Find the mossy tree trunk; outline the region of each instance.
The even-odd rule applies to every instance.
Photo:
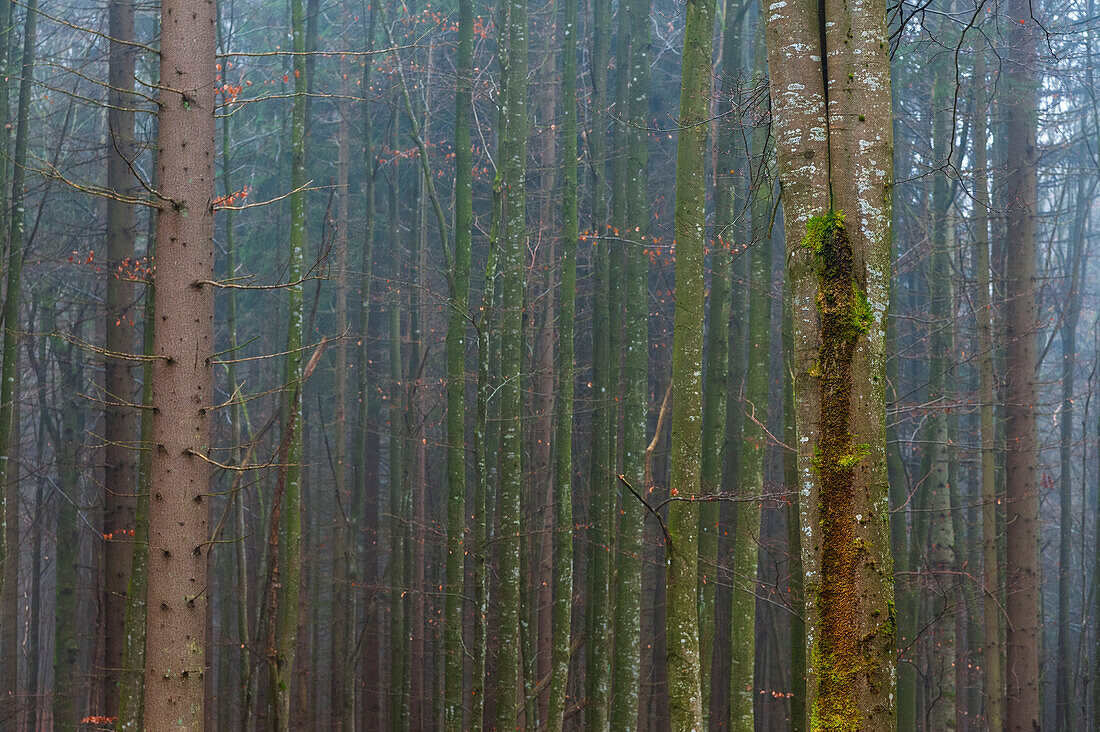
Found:
[[[0,717],[10,718],[19,712],[19,701],[15,694],[18,682],[18,657],[15,651],[18,635],[18,593],[20,526],[18,464],[15,459],[19,452],[19,390],[20,378],[18,354],[22,333],[19,323],[22,292],[22,270],[26,252],[25,227],[26,167],[29,135],[28,124],[35,63],[38,11],[37,0],[29,0],[26,6],[23,47],[16,126],[16,140],[12,156],[13,168],[7,238],[8,254],[7,288],[3,306],[3,346],[0,385],[0,488],[4,495],[4,515],[3,542],[0,546],[0,562],[3,566],[3,577],[0,581],[0,595],[3,599],[0,611],[0,630],[3,648],[8,649],[0,661],[0,683],[5,695],[0,706]]]
[[[149,494],[151,472],[151,453],[153,392],[152,361],[146,360],[142,366],[141,412],[139,434],[141,450],[138,463],[133,555],[128,590],[125,623],[126,644],[124,648],[123,663],[124,672],[120,682],[120,699],[117,729],[121,732],[135,732],[140,730],[144,701],[144,674],[146,630],[145,622],[148,579]],[[146,283],[143,319],[143,342],[142,353],[148,360],[153,354],[155,327],[155,290],[152,276]],[[150,231],[147,248],[147,257],[152,260],[154,253],[155,231]],[[227,239],[227,251],[232,251],[232,242]]]
[[[614,440],[612,410],[611,354],[608,341],[610,330],[610,273],[611,257],[609,237],[612,229],[607,198],[607,136],[605,114],[609,101],[610,36],[612,27],[612,0],[593,0],[591,81],[592,85],[592,129],[588,131],[591,170],[593,254],[592,333],[592,435],[590,449],[588,514],[585,609],[585,729],[589,732],[601,732],[609,726],[611,683],[611,547],[614,516],[610,492]]]
[[[517,686],[520,666],[520,520],[523,479],[521,469],[523,396],[520,387],[523,339],[522,316],[524,285],[523,261],[526,244],[525,200],[527,76],[527,0],[501,0],[507,2],[508,30],[505,129],[500,162],[503,170],[505,215],[502,248],[503,296],[501,318],[501,462],[499,511],[500,515],[500,590],[499,643],[497,663],[497,728],[511,730],[518,722]]]
[[[783,459],[784,485],[790,496],[786,514],[789,562],[790,592],[792,605],[796,610],[791,616],[789,637],[791,690],[790,709],[790,728],[796,732],[806,730],[806,678],[807,670],[805,617],[800,610],[805,601],[802,567],[802,530],[800,520],[800,493],[798,489],[797,452],[785,450]],[[786,445],[796,445],[797,437],[793,381],[793,323],[791,309],[788,305],[789,297],[789,283],[785,283],[782,331],[784,358],[783,432]]]
[[[767,419],[771,341],[771,307],[772,244],[769,235],[771,187],[767,174],[759,174],[751,181],[750,208],[751,234],[747,328],[748,350],[744,411],[742,417],[742,441],[732,561],[731,666],[730,729],[751,732],[754,728],[754,703],[757,685],[754,672],[756,653],[756,590],[761,521],[761,504],[764,487],[766,457],[768,448]],[[750,169],[764,173],[768,170],[767,129],[759,125],[752,131]],[[754,78],[758,84],[763,78],[763,58],[758,54]]]
[[[671,467],[670,491],[674,492],[668,519],[666,626],[670,719],[672,731],[702,730],[703,721],[698,614],[698,504],[693,499],[701,491],[703,331],[697,326],[704,321],[704,273],[706,177],[705,164],[715,0],[689,0],[687,4],[681,82],[675,194],[675,282],[676,306],[673,333],[672,368]]]
[[[769,189],[764,181],[756,181],[753,185],[762,185],[765,190],[756,192],[752,208],[754,239],[750,251],[748,326],[748,354],[741,454],[732,567],[731,663],[730,674],[735,685],[730,698],[730,729],[752,731],[754,726],[756,624],[756,589],[761,521],[761,502],[764,489],[765,462],[768,443],[766,428],[769,376],[771,329],[771,241],[763,236],[767,228],[767,206]]]
[[[22,289],[22,270],[25,252],[24,230],[26,161],[29,135],[28,124],[35,61],[37,17],[37,0],[28,0],[26,12],[15,142],[8,215],[6,288],[2,312],[3,338],[2,364],[0,368],[0,488],[4,493],[5,510],[3,540],[0,544],[0,563],[6,564],[0,586],[2,591],[10,575],[17,576],[18,560],[18,480],[8,480],[16,472],[8,473],[9,448],[18,430],[17,401],[18,353],[21,336],[19,317]],[[15,648],[17,618],[8,612],[9,602],[5,602],[2,623],[4,648]],[[14,691],[16,655],[5,653],[0,674],[6,683],[3,687],[5,693]],[[5,80],[1,99],[6,113],[7,82]],[[17,595],[9,584],[7,596],[12,603]]]
[[[357,372],[358,406],[356,420],[355,455],[355,480],[352,504],[352,523],[362,526],[363,551],[361,556],[354,542],[352,548],[352,562],[348,572],[353,588],[357,582],[367,590],[355,592],[353,602],[363,604],[364,652],[349,659],[353,671],[362,662],[365,680],[361,705],[355,697],[358,693],[353,683],[351,703],[358,719],[369,729],[380,728],[377,681],[379,659],[377,653],[380,614],[373,600],[374,589],[380,581],[377,571],[376,551],[378,546],[380,524],[376,510],[368,510],[368,506],[377,506],[377,496],[370,493],[372,486],[368,453],[371,443],[370,420],[378,399],[371,399],[373,391],[368,372],[370,361],[369,340],[373,285],[373,255],[375,228],[375,204],[377,171],[370,98],[366,94],[361,102],[361,131],[363,155],[362,201],[363,227],[360,255]],[[374,49],[376,10],[372,2],[366,27],[366,45],[368,50]],[[370,90],[373,70],[373,55],[364,59],[361,88]],[[358,612],[353,617],[360,620]]]
[[[306,150],[308,77],[306,47],[306,19],[302,0],[292,0],[290,6],[294,85],[291,119],[291,176],[289,254],[287,297],[288,319],[284,376],[283,431],[286,442],[282,518],[282,540],[279,547],[280,582],[270,590],[277,593],[277,612],[274,662],[271,667],[272,708],[273,728],[279,732],[290,730],[295,659],[298,644],[299,604],[301,585],[301,551],[302,407],[303,287],[304,257],[307,244],[306,206],[307,162]]]
[[[334,379],[335,423],[333,485],[336,510],[333,529],[332,641],[330,699],[334,730],[354,730],[354,676],[349,644],[354,637],[355,617],[354,593],[351,582],[354,546],[354,532],[358,529],[353,516],[354,490],[348,479],[346,452],[348,430],[347,419],[348,365],[347,342],[342,339],[337,345]],[[335,301],[336,333],[347,333],[348,287],[350,127],[349,121],[351,85],[349,81],[350,64],[346,56],[340,60],[340,85],[339,120],[337,134],[337,212],[335,227],[337,263]]]
[[[560,732],[564,725],[569,677],[571,624],[573,601],[574,534],[572,502],[573,461],[572,456],[574,377],[574,325],[577,251],[579,238],[577,201],[578,172],[576,67],[577,63],[576,36],[578,16],[577,0],[563,0],[562,33],[561,37],[562,63],[561,133],[562,137],[562,240],[560,299],[558,319],[557,404],[555,415],[553,571],[553,607],[551,653],[551,675],[547,728],[551,732]]]
[[[735,245],[736,189],[741,176],[737,169],[744,156],[737,143],[737,118],[734,113],[734,104],[741,64],[742,17],[740,0],[727,0],[724,4],[721,58],[721,90],[717,103],[717,150],[714,198],[715,222],[710,265],[711,274],[707,312],[706,368],[703,410],[703,448],[701,470],[701,490],[705,495],[721,492],[722,460],[726,440],[717,438],[726,432],[726,398],[732,251]],[[717,689],[725,689],[725,683],[712,684],[712,673],[717,663],[725,663],[725,658],[716,659],[716,637],[725,638],[726,632],[715,632],[716,610],[719,581],[719,544],[721,504],[715,500],[700,504],[699,551],[699,611],[702,688],[704,696],[704,714],[712,729],[716,723],[709,721],[712,713],[724,715],[726,710],[712,710],[713,705],[724,701],[725,694],[715,694]]]
[[[465,655],[462,648],[465,547],[466,511],[465,339],[468,317],[468,297],[473,221],[472,195],[473,187],[471,134],[470,130],[472,95],[471,85],[473,42],[473,0],[459,0],[459,45],[456,58],[455,131],[454,245],[446,343],[447,381],[447,473],[448,479],[447,524],[446,595],[444,613],[445,638],[444,709],[446,729],[456,731],[463,728],[463,672]]]
[[[388,313],[389,367],[390,384],[388,397],[389,449],[389,561],[388,565],[389,635],[389,658],[387,692],[387,716],[391,732],[401,732],[407,727],[409,714],[407,695],[408,667],[408,635],[406,625],[405,559],[407,538],[407,517],[404,499],[407,483],[404,375],[402,360],[402,291],[393,286],[389,293]],[[404,281],[401,263],[402,249],[398,226],[400,183],[400,170],[394,165],[390,171],[388,198],[387,235],[390,254],[390,279],[395,282]],[[399,123],[395,118],[391,125],[389,140],[390,149],[397,149]]]
[[[649,260],[646,244],[649,239],[650,219],[647,179],[648,157],[646,121],[649,108],[650,4],[648,0],[634,0],[630,6],[629,64],[627,96],[631,123],[627,126],[626,181],[627,226],[621,232],[630,242],[624,249],[625,266],[622,291],[624,310],[622,389],[623,428],[622,471],[627,481],[641,491],[645,486],[646,411],[648,392],[648,364]],[[642,544],[644,517],[641,505],[627,491],[618,490],[622,496],[619,512],[617,559],[611,725],[612,730],[633,731],[638,726],[641,642],[640,627],[642,607]]]
[[[807,602],[807,635],[813,641],[808,686],[812,724],[824,728],[886,730],[894,727],[894,626],[892,565],[889,545],[885,432],[885,322],[888,303],[892,135],[885,3],[853,8],[838,0],[828,0],[820,6],[774,4],[765,17],[771,89],[788,90],[772,99],[783,198],[794,324],[800,503],[804,535],[803,554]],[[827,55],[830,61],[824,70],[820,60]]]

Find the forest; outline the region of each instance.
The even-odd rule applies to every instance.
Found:
[[[1100,212],[1092,209],[1100,179],[1100,9],[1088,0],[121,0],[0,0],[0,731],[356,731],[881,732],[1100,730],[1100,268]]]

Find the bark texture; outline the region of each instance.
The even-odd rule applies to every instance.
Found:
[[[715,0],[691,0],[687,1],[681,84],[675,196],[675,278],[676,306],[673,332],[670,485],[673,496],[668,520],[666,625],[670,720],[673,732],[702,731],[703,713],[698,615],[698,503],[692,500],[701,491],[703,331],[697,326],[705,320],[703,274],[706,188],[705,159],[708,124]]]
[[[203,729],[206,626],[207,496],[210,471],[205,459],[209,444],[208,406],[214,402],[211,390],[211,357],[213,350],[213,295],[210,287],[199,283],[212,279],[213,253],[215,3],[201,0],[164,0],[161,18],[162,77],[174,80],[170,88],[162,88],[158,140],[158,178],[165,199],[157,210],[156,326],[153,349],[154,416],[152,425],[147,628],[145,731]]]
[[[888,301],[892,139],[885,3],[828,0],[820,5],[774,3],[764,12],[774,121],[783,198],[795,337],[795,388],[799,483],[811,672],[807,681],[811,729],[891,730],[894,725],[894,622],[892,565],[889,546],[885,435],[885,323]]]

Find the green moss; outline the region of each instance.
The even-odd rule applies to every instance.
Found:
[[[845,732],[864,728],[863,715],[857,700],[862,681],[879,663],[873,648],[878,629],[868,638],[860,632],[859,604],[860,600],[859,566],[867,550],[856,529],[854,468],[871,453],[869,444],[856,443],[849,429],[851,420],[852,365],[857,346],[872,324],[872,308],[857,282],[851,244],[841,212],[832,212],[809,221],[802,246],[813,252],[813,267],[818,287],[816,302],[820,319],[821,342],[815,367],[819,388],[820,414],[813,460],[819,483],[818,508],[821,536],[821,575],[816,598],[818,625],[813,652],[813,667],[819,684],[812,705],[811,729],[817,732]]]
[[[853,283],[853,298],[851,318],[852,327],[856,329],[861,333],[867,332],[872,324],[873,314],[870,304],[866,296],[865,292]]]
[[[838,458],[838,465],[844,469],[850,469],[855,467],[862,459],[870,454],[870,445],[864,444],[853,445],[849,453]]]
[[[806,234],[801,244],[802,247],[819,253],[823,250],[824,242],[830,231],[843,226],[844,218],[842,212],[831,212],[825,215],[812,217],[807,224]]]

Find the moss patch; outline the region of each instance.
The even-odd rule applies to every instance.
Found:
[[[870,454],[870,445],[856,443],[849,430],[852,386],[852,362],[859,339],[871,327],[871,309],[854,276],[851,243],[840,211],[810,219],[802,246],[814,252],[814,269],[818,284],[817,305],[821,321],[821,343],[815,371],[819,381],[820,415],[813,461],[820,481],[819,510],[822,552],[821,579],[816,599],[819,623],[812,661],[818,680],[818,691],[813,701],[811,729],[834,732],[862,729],[863,717],[857,702],[859,681],[876,665],[873,655],[865,651],[869,640],[860,637],[858,612],[859,598],[857,575],[860,558],[866,549],[856,536],[854,472],[863,458]]]

